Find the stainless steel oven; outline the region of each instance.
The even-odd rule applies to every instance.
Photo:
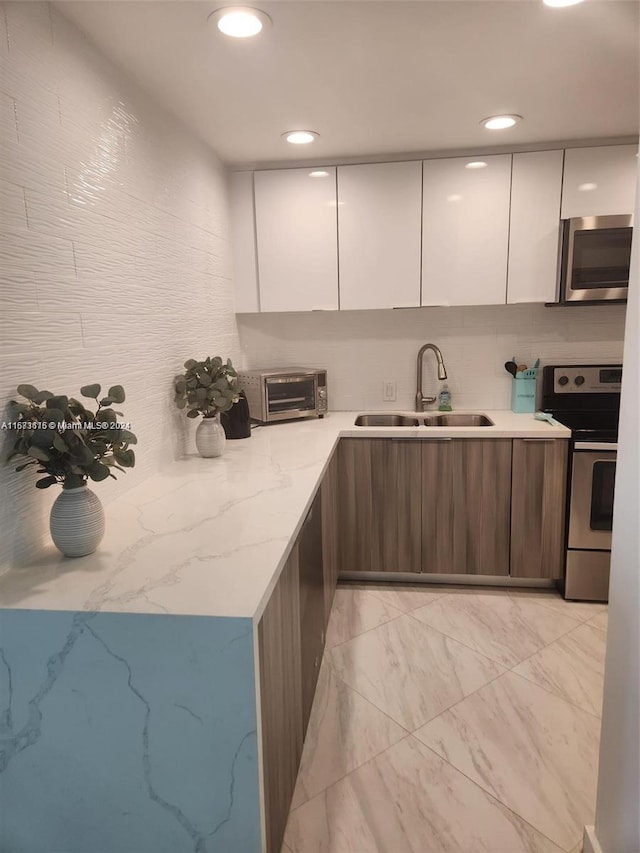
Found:
[[[617,364],[546,365],[543,369],[541,402],[542,408],[572,431],[570,476],[567,485],[566,568],[564,582],[564,594],[567,599],[607,601],[608,593],[619,414],[622,365]]]
[[[632,214],[626,215],[587,217],[562,220],[562,245],[560,285],[560,301],[565,303],[626,300],[628,294],[633,218]]]
[[[607,600],[608,593],[617,446],[615,442],[574,441],[570,490],[568,542],[565,588],[565,597],[584,600]]]

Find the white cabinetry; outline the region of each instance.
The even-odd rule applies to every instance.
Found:
[[[562,219],[577,217],[625,214],[633,213],[635,206],[635,195],[638,167],[638,145],[622,145],[572,149],[566,149],[565,158],[561,215]]]
[[[563,150],[513,154],[508,268],[507,303],[550,302],[555,301],[560,224],[560,210],[563,156]]]
[[[235,290],[235,310],[239,313],[260,311],[258,287],[255,233],[254,200],[254,172],[235,172],[230,175],[229,187],[230,191],[230,208],[231,246],[233,261],[233,271]]]
[[[338,303],[336,168],[324,168],[328,175],[324,177],[310,177],[311,168],[255,172],[255,208],[260,308],[261,312],[324,310],[338,309]]]
[[[339,166],[337,179],[338,195],[340,309],[369,309],[420,306],[420,296],[422,162],[418,161]]]
[[[508,247],[511,154],[423,161],[423,220],[422,305],[472,305],[505,303]],[[472,161],[481,161],[487,164],[484,168],[465,168]]]

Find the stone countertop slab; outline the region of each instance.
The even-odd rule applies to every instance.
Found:
[[[259,618],[293,544],[339,437],[370,437],[552,438],[569,439],[570,430],[535,419],[532,414],[485,410],[495,426],[481,427],[355,427],[356,412],[333,412],[323,419],[281,423],[255,428],[250,439],[228,441],[223,457],[207,459],[192,455],[173,463],[105,507],[106,535],[97,553],[77,559],[63,558],[52,544],[27,566],[11,569],[0,577],[0,608],[15,609],[152,613]]]

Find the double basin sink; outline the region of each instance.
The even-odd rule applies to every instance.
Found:
[[[363,414],[356,416],[355,426],[372,427],[418,427],[423,425],[427,427],[465,427],[494,426],[493,421],[484,414],[478,413],[449,413],[408,415],[390,412],[386,413]]]

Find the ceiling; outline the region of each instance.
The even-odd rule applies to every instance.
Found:
[[[162,2],[79,1],[54,4],[98,45],[104,52],[230,164],[247,165],[298,159],[364,158],[381,155],[638,135],[639,121],[639,4],[633,0],[590,0],[574,7],[551,9],[538,0],[368,0],[251,2],[271,16],[274,25],[250,40],[227,39],[206,23],[208,13],[232,0]],[[491,132],[478,125],[481,118],[498,113],[521,113],[525,120],[509,131]],[[280,139],[281,132],[296,128],[315,129],[321,136],[312,146],[293,146]]]

